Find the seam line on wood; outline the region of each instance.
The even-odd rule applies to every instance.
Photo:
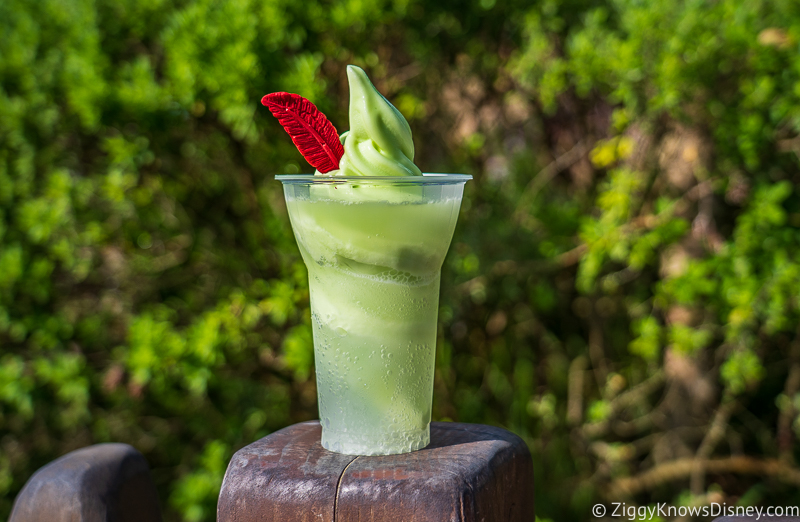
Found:
[[[347,469],[360,457],[356,456],[348,463],[342,471],[338,479],[336,488],[336,492],[334,500],[333,513],[333,521],[331,522],[336,522],[337,518],[338,501],[339,499],[341,485],[345,474]]]

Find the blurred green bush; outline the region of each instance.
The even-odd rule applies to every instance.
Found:
[[[274,174],[310,170],[258,100],[265,92],[300,92],[318,105],[342,131],[347,127],[346,63],[360,64],[411,122],[422,170],[472,173],[454,243],[444,268],[434,409],[436,418],[503,425],[527,439],[535,455],[538,514],[545,520],[584,520],[596,501],[799,505],[795,443],[800,427],[799,261],[800,6],[794,1],[605,1],[437,0],[324,1],[6,0],[0,6],[0,517],[8,515],[15,495],[36,468],[74,448],[110,440],[131,443],[148,456],[169,519],[213,520],[219,485],[232,451],[278,428],[316,415],[306,273],[298,254]]]

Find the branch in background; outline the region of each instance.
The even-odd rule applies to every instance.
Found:
[[[588,349],[597,386],[602,394],[607,379],[608,371],[605,359],[604,346],[604,339],[602,322],[597,316],[597,312],[593,310],[595,309],[594,305],[589,322]]]
[[[583,400],[584,378],[587,362],[585,356],[577,356],[570,365],[568,376],[568,390],[567,421],[569,425],[578,425],[581,423],[583,414]]]
[[[751,433],[755,435],[756,439],[762,448],[772,448],[777,446],[775,434],[771,428],[763,419],[756,415],[747,408],[741,408],[737,413],[737,420],[740,420]]]
[[[730,449],[731,454],[738,456],[744,455],[744,444],[742,436],[734,430],[729,428],[726,435],[726,441]]]
[[[663,216],[649,214],[636,217],[630,223],[623,226],[622,230],[623,234],[630,234],[638,230],[645,229],[650,230],[662,224],[675,213],[681,214],[687,210],[690,203],[695,202],[711,190],[714,182],[718,181],[718,178],[712,178],[699,183],[686,192],[676,201],[673,213],[668,213]],[[520,270],[536,272],[559,270],[577,264],[588,249],[587,244],[583,243],[568,251],[551,258],[530,261],[519,266]],[[624,284],[638,277],[639,273],[627,267],[616,274],[620,279],[619,284]],[[519,204],[514,215],[515,221],[519,216],[520,208]]]
[[[574,147],[551,162],[534,176],[524,189],[517,203],[512,219],[515,223],[520,223],[523,219],[526,208],[530,204],[541,189],[556,176],[560,172],[570,167],[582,159],[592,149],[585,139],[578,142]]]
[[[664,416],[659,410],[654,410],[648,413],[630,421],[626,421],[618,420],[612,423],[610,427],[612,432],[619,437],[627,438],[631,438],[652,428],[657,423],[653,420],[655,416]]]
[[[780,458],[788,463],[794,461],[792,456],[794,437],[792,427],[793,420],[797,412],[792,404],[786,407],[780,409],[777,427],[777,442]],[[800,329],[790,350],[789,361],[789,373],[787,377],[783,394],[790,402],[800,388]]]
[[[524,272],[533,272],[540,273],[544,271],[557,271],[570,266],[577,264],[588,248],[584,243],[574,248],[551,258],[531,261],[521,264],[513,260],[506,260],[496,262],[488,273],[477,276],[456,286],[456,291],[461,292],[468,292],[476,286],[481,285],[485,286],[488,282],[487,276],[496,277]]]
[[[784,139],[777,142],[777,147],[780,152],[794,152],[800,160],[800,137],[796,137],[791,139]]]
[[[687,458],[669,462],[632,477],[621,478],[614,481],[607,491],[607,498],[617,500],[621,498],[628,498],[646,491],[651,491],[665,483],[689,478],[698,464],[697,459]],[[762,459],[745,456],[735,456],[727,458],[704,460],[699,463],[705,470],[706,474],[718,474],[731,473],[741,475],[761,475],[771,477],[796,486],[800,486],[800,470],[793,467],[777,459]]]
[[[610,402],[611,414],[610,412],[609,419],[629,406],[634,404],[642,400],[661,386],[662,386],[665,380],[664,370],[660,369],[653,373],[649,378],[626,392],[621,394]],[[588,438],[595,438],[603,435],[608,432],[610,425],[610,420],[605,420],[600,422],[586,425],[582,427],[583,435]]]
[[[582,244],[572,249],[551,258],[530,261],[521,266],[520,269],[530,272],[540,273],[544,271],[557,271],[570,266],[577,264],[588,249],[587,244]]]
[[[729,397],[725,397],[717,410],[711,423],[708,431],[702,441],[695,455],[695,466],[691,475],[690,488],[693,495],[698,496],[702,494],[704,489],[705,475],[705,470],[702,463],[706,462],[724,435],[731,415],[738,406],[738,402]]]
[[[418,76],[423,72],[423,68],[419,64],[415,62],[405,66],[398,69],[396,73],[392,75],[392,80],[398,84],[402,85],[408,81]]]
[[[633,459],[651,452],[655,446],[665,434],[664,432],[655,432],[642,437],[629,444],[634,448],[633,455]],[[682,440],[701,440],[706,434],[706,426],[679,426],[669,430],[669,434],[674,434]],[[648,419],[652,417],[653,412],[642,418]]]
[[[692,235],[701,241],[704,240],[711,250],[715,252],[722,248],[723,240],[718,231],[713,216],[713,209],[714,205],[713,192],[713,186],[709,183],[702,182],[695,186],[697,190],[698,211],[696,216],[692,223]]]
[[[640,229],[652,229],[662,224],[676,214],[682,214],[688,211],[690,204],[697,202],[708,194],[713,194],[713,184],[719,180],[719,178],[710,178],[695,185],[690,189],[683,193],[681,197],[676,200],[672,212],[666,212],[661,215],[651,214],[640,215],[629,222],[622,227],[622,233],[629,234]]]

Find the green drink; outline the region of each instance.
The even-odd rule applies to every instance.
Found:
[[[323,178],[319,176],[281,176],[292,227],[309,274],[310,294],[320,417],[322,426],[322,446],[335,452],[365,455],[394,454],[418,450],[429,443],[440,272],[456,223],[464,184],[471,176],[459,175],[429,175],[402,177]]]
[[[346,67],[350,91],[350,130],[340,135],[311,102],[293,93],[271,93],[261,100],[279,120],[310,164],[319,170],[314,175],[277,177],[283,184],[289,216],[303,259],[308,269],[319,406],[323,447],[344,454],[381,455],[411,452],[429,444],[440,271],[454,231],[465,182],[472,177],[467,175],[423,174],[414,163],[414,146],[408,121],[374,87],[363,70],[354,66]]]

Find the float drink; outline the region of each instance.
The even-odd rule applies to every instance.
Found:
[[[403,453],[425,447],[429,440],[440,274],[440,270],[455,227],[463,182],[455,185],[439,185],[425,188],[415,187],[417,195],[389,193],[385,187],[362,185],[350,190],[359,192],[356,202],[338,195],[329,198],[336,188],[324,186],[303,190],[300,186],[287,184],[286,200],[293,229],[309,274],[316,371],[323,446],[336,452],[365,455]],[[350,187],[340,186],[338,191],[347,193]]]
[[[423,175],[413,162],[414,148],[410,127],[401,114],[376,90],[362,70],[350,65],[347,70],[350,91],[350,130],[340,136],[342,155],[332,169],[306,176],[281,176],[292,226],[309,275],[317,384],[323,448],[343,453],[368,455],[404,453],[425,447],[429,442],[440,272],[454,229],[465,183],[471,175]],[[330,152],[340,144],[327,142],[324,150]]]

